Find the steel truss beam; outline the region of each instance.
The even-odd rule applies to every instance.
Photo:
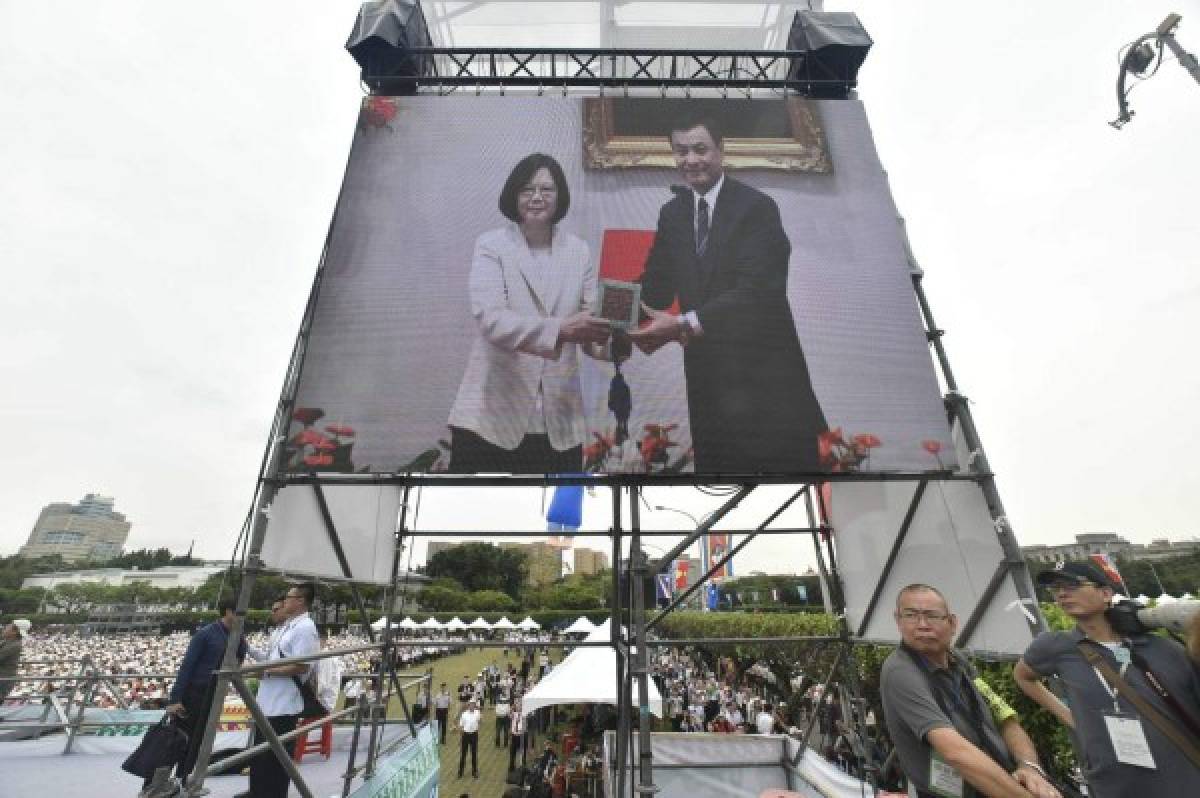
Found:
[[[415,486],[533,486],[584,484],[612,489],[612,633],[609,643],[617,658],[618,731],[616,796],[626,796],[625,772],[630,773],[630,791],[646,795],[655,790],[648,718],[648,650],[652,647],[687,644],[810,642],[840,645],[825,686],[843,669],[844,696],[859,690],[853,671],[854,646],[860,643],[845,625],[845,610],[830,531],[816,522],[813,506],[814,484],[838,481],[901,481],[917,483],[917,500],[929,481],[975,481],[983,491],[1005,555],[990,584],[967,620],[958,643],[964,645],[1006,577],[1011,575],[1023,600],[1034,599],[1032,584],[1004,512],[965,398],[959,392],[921,285],[919,267],[912,261],[914,291],[947,388],[947,410],[959,423],[972,456],[973,470],[856,474],[799,473],[782,475],[731,474],[681,475],[487,476],[424,474],[286,474],[283,449],[326,264],[329,233],[289,366],[255,492],[235,617],[215,692],[218,701],[232,686],[244,696],[260,729],[266,720],[246,688],[236,658],[255,577],[265,568],[261,558],[266,532],[266,509],[279,487],[289,485],[398,485],[406,489],[392,572],[392,591],[396,590],[401,548],[412,537],[405,524],[409,490]],[[659,622],[647,620],[642,578],[660,570],[712,527],[760,484],[802,485],[798,492],[748,536],[775,533],[765,527],[802,493],[808,513],[811,533],[828,608],[842,620],[838,637],[718,638],[699,640],[648,640],[647,631]],[[628,50],[499,50],[479,48],[417,48],[412,55],[429,57],[429,75],[380,78],[380,90],[435,86],[577,86],[631,88],[779,88],[803,93],[838,88],[827,82],[792,80],[787,75],[797,52]],[[739,485],[737,493],[663,557],[652,562],[643,551],[640,538],[661,532],[640,529],[637,496],[643,486],[696,484]],[[200,796],[204,778],[216,771],[209,764],[218,713],[211,712],[187,795]],[[640,743],[636,768],[628,761],[632,728],[632,680],[639,682]],[[376,736],[381,718],[373,709],[370,717],[372,740],[364,770],[370,776],[379,753]],[[621,490],[629,493],[631,529],[623,530]],[[268,746],[286,760],[279,737],[263,727]],[[393,642],[389,623],[379,647],[388,663]],[[914,500],[888,563],[893,563],[916,505]],[[630,555],[623,587],[621,581],[623,541],[629,537]],[[352,762],[344,781],[348,792],[355,770]],[[872,599],[872,612],[880,599],[882,578]],[[312,793],[299,778],[296,785],[304,796]],[[393,688],[398,684],[393,667],[388,675]],[[381,669],[378,684],[382,694],[385,674]],[[1033,626],[1045,628],[1040,614]],[[621,628],[627,612],[630,629]]]
[[[800,73],[806,52],[787,50],[677,50],[673,49],[412,47],[403,52],[415,75],[365,74],[362,79],[378,94],[409,93],[416,87],[563,87],[772,89],[843,97],[858,84],[856,80],[816,79]]]

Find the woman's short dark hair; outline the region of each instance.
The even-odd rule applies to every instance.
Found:
[[[553,157],[540,153],[535,153],[525,157],[516,164],[506,181],[499,198],[498,205],[500,212],[511,221],[520,223],[517,207],[518,194],[529,182],[539,169],[544,168],[549,171],[557,189],[556,208],[552,223],[556,223],[565,217],[570,205],[570,197],[569,190],[563,169]]]

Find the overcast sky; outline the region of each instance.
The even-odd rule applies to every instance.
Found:
[[[0,294],[0,406],[6,452],[0,463],[0,554],[23,544],[42,505],[102,491],[134,524],[127,546],[186,548],[193,537],[200,556],[225,558],[248,507],[272,415],[342,176],[362,94],[354,62],[342,49],[358,8],[352,1],[55,3],[0,2],[0,252],[5,288]],[[1196,212],[1200,88],[1173,59],[1131,96],[1137,119],[1122,132],[1113,131],[1118,48],[1155,27],[1170,10],[1184,14],[1178,38],[1192,53],[1200,52],[1200,5],[1196,2],[910,2],[845,0],[826,9],[856,11],[876,43],[860,75],[860,90],[961,388],[969,398],[1014,529],[1022,544],[1063,542],[1079,532],[1117,532],[1135,541],[1197,536],[1200,374],[1194,350],[1200,338],[1200,276]],[[419,527],[540,529],[540,490],[474,496],[425,491]],[[755,542],[740,559],[738,571],[798,572],[810,562],[809,546],[778,538]],[[571,5],[535,3],[496,29],[497,44],[540,43],[524,24]],[[692,491],[657,489],[648,500],[702,515],[720,502]],[[783,494],[776,489],[746,506],[735,522],[754,526]],[[608,498],[588,502],[585,527],[606,528]],[[645,518],[648,527],[681,527],[683,516],[659,512]],[[789,512],[779,523],[802,526],[803,515]],[[696,4],[676,4],[665,11],[687,15]],[[571,27],[589,45],[588,23]]]

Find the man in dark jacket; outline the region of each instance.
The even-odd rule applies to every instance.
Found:
[[[177,775],[182,781],[189,775],[197,757],[202,734],[212,702],[212,692],[215,681],[213,674],[221,665],[234,615],[234,604],[232,600],[220,602],[218,609],[220,617],[195,633],[189,643],[168,698],[167,713],[174,715],[178,726],[189,735],[189,745],[185,758],[178,764]],[[238,658],[239,664],[247,654],[244,638],[239,644]]]
[[[673,341],[683,346],[690,425],[697,473],[802,473],[821,469],[817,436],[828,429],[826,420],[812,387],[787,294],[791,245],[783,228],[778,205],[766,194],[724,174],[722,135],[711,119],[698,118],[678,121],[669,136],[675,162],[687,187],[672,187],[676,194],[660,211],[655,237],[641,280],[643,301],[652,323],[628,335],[645,355]],[[678,298],[680,315],[665,310]]]
[[[0,679],[10,679],[16,676],[17,670],[23,647],[23,640],[31,627],[30,621],[23,619],[17,619],[5,626],[0,637]],[[0,681],[0,701],[3,701],[12,690],[16,683],[15,681]]]

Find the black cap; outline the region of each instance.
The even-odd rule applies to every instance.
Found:
[[[1037,578],[1038,586],[1045,587],[1060,582],[1072,582],[1077,584],[1083,582],[1089,582],[1116,590],[1116,586],[1099,566],[1089,560],[1081,562],[1059,562],[1053,569],[1040,572]]]

